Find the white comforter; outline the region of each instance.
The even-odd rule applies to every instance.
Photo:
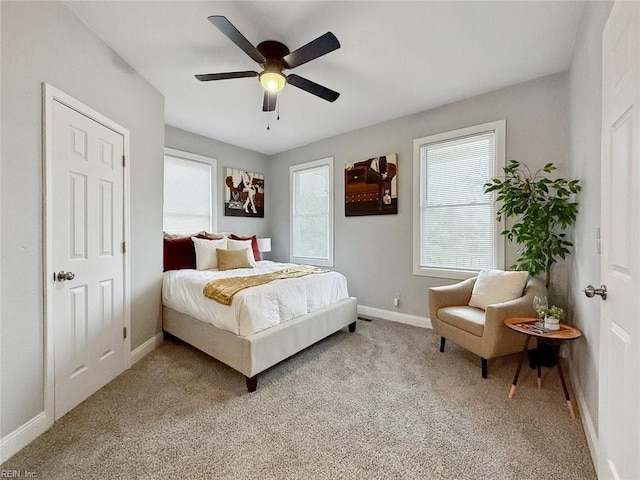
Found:
[[[276,280],[263,285],[242,290],[235,295],[230,306],[223,305],[204,296],[203,288],[210,281],[222,278],[255,275],[277,271],[295,265],[287,263],[277,263],[269,261],[259,261],[255,268],[227,270],[225,271],[211,270],[198,271],[189,269],[164,272],[162,295],[164,305],[185,314],[241,336],[246,336],[287,321],[341,300],[348,298],[347,281],[343,275],[333,271],[322,274],[314,274],[296,278]]]

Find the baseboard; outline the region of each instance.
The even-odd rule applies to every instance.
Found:
[[[163,332],[160,332],[148,340],[131,352],[131,365],[135,364],[156,348],[162,344],[163,340]]]
[[[596,430],[585,400],[583,390],[577,377],[571,361],[571,356],[569,356],[569,362],[570,376],[574,394],[579,410],[581,420],[592,459],[596,472],[598,471],[598,438]]]
[[[48,419],[45,412],[41,412],[30,420],[0,440],[0,464],[3,463],[42,434],[49,429],[52,424]]]
[[[371,318],[377,318],[407,324],[419,327],[431,329],[432,325],[430,319],[427,317],[423,317],[386,310],[362,305],[357,305],[357,311],[358,315]]]

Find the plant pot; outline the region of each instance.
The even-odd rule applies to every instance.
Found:
[[[559,330],[559,321],[556,317],[546,316],[544,320],[544,326],[546,329],[553,330]]]

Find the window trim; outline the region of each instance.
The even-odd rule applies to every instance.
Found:
[[[289,237],[289,250],[290,262],[295,263],[303,263],[317,266],[334,267],[334,249],[335,239],[334,234],[335,230],[334,225],[335,221],[334,198],[334,185],[335,181],[334,174],[334,157],[333,156],[290,166],[289,170],[290,174],[290,207],[289,224],[290,228]],[[293,221],[295,197],[294,186],[294,174],[301,171],[307,170],[327,165],[329,169],[329,190],[328,194],[329,198],[329,210],[328,214],[329,220],[329,241],[326,259],[311,257],[294,256],[293,252],[294,232],[294,225]]]
[[[182,160],[190,161],[198,163],[208,164],[211,168],[211,209],[210,230],[206,230],[212,232],[217,232],[218,216],[219,205],[217,179],[218,175],[217,168],[217,159],[210,157],[168,147],[164,147],[163,164],[163,229],[164,227],[164,157],[168,156]]]
[[[454,139],[493,131],[495,135],[495,153],[494,176],[500,175],[505,165],[506,149],[506,119],[495,121],[414,139],[413,146],[413,274],[419,276],[458,279],[466,279],[477,275],[478,271],[461,269],[446,268],[420,267],[420,236],[421,228],[420,219],[422,194],[420,180],[422,176],[420,156],[420,150],[422,146]],[[504,229],[504,220],[499,222],[494,219],[495,246],[494,251],[495,268],[504,270],[505,262],[505,240],[501,233]],[[497,210],[501,205],[496,205]]]

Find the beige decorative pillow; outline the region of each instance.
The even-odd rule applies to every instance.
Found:
[[[250,249],[235,250],[217,249],[218,270],[222,271],[240,268],[253,268],[249,260],[248,253]]]
[[[224,236],[226,235],[219,233],[212,233],[204,231],[203,231],[193,236],[196,236],[202,238],[212,240],[220,240],[226,237]]]
[[[218,267],[217,260],[216,249],[222,249],[226,248],[226,238],[218,240],[212,240],[202,239],[195,237],[191,237],[195,248],[196,260],[196,270],[203,270],[214,269]]]
[[[192,233],[174,233],[163,231],[163,237],[167,239],[172,239],[188,237],[196,237],[208,239],[213,240],[219,240],[224,238],[227,236],[223,233],[211,233],[204,230],[198,232]]]
[[[198,233],[189,234],[187,233],[172,233],[164,231],[163,232],[163,238],[168,239],[174,239],[188,237],[197,235]]]
[[[524,271],[482,270],[478,275],[473,289],[471,298],[469,302],[469,306],[485,310],[488,305],[510,301],[521,297],[528,279],[529,273]]]
[[[247,253],[249,261],[252,267],[256,266],[255,258],[252,247],[252,239],[246,240],[239,240],[227,238],[227,250],[239,250],[250,249]]]

